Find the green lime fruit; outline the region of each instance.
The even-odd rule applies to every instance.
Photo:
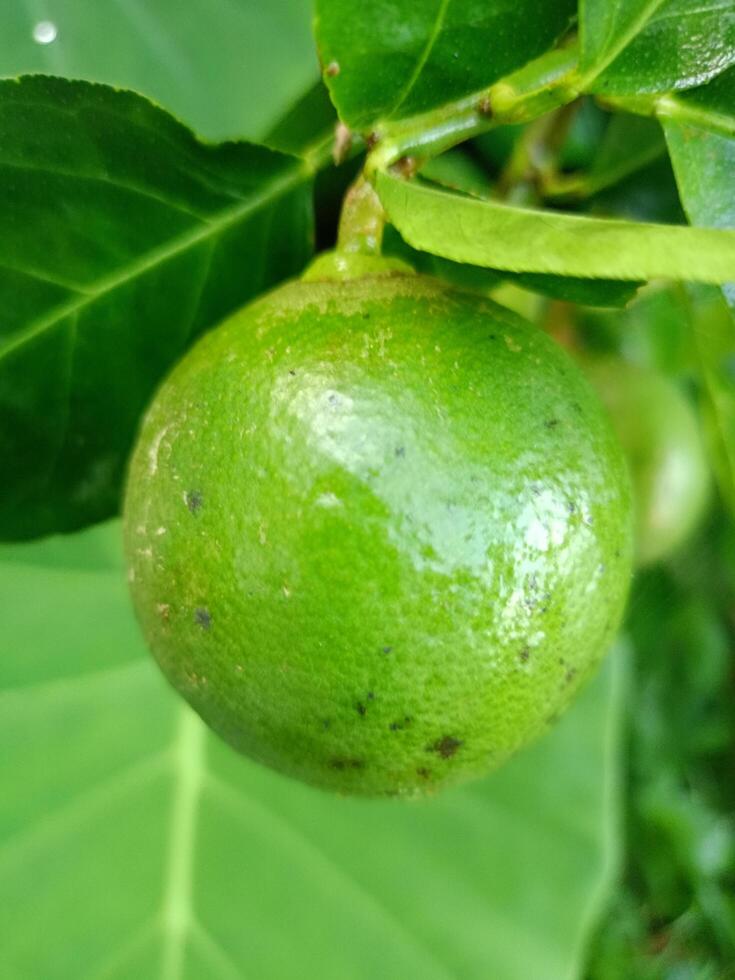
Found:
[[[706,508],[710,492],[710,473],[705,449],[696,414],[691,404],[673,381],[652,370],[640,368],[615,357],[604,357],[588,362],[584,368],[607,408],[629,463],[632,478],[635,521],[636,558],[639,565],[647,565],[666,558],[688,539],[696,527]]]
[[[361,260],[362,277],[351,278],[328,259],[317,263],[309,279],[287,284],[234,315],[197,344],[164,382],[146,416],[130,470],[125,511],[126,548],[135,607],[147,640],[164,674],[210,726],[238,750],[282,772],[321,787],[363,795],[418,795],[494,768],[555,718],[608,647],[621,618],[630,576],[632,541],[628,479],[624,459],[598,398],[576,364],[541,331],[489,300],[401,270],[400,264]]]

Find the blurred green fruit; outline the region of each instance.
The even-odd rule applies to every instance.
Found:
[[[689,537],[703,514],[709,497],[710,473],[697,417],[690,403],[673,381],[658,373],[637,367],[614,357],[605,357],[585,363],[585,369],[607,408],[630,465],[633,487],[636,522],[636,554],[639,565],[651,564],[668,556]]]
[[[147,640],[167,678],[213,728],[237,749],[274,768],[318,786],[364,795],[415,795],[489,771],[557,716],[606,650],[619,625],[630,577],[632,543],[628,478],[623,457],[598,399],[578,367],[544,333],[491,301],[368,259],[359,261],[363,278],[331,279],[332,259],[321,259],[306,280],[283,286],[236,314],[198,343],[164,383],[147,414],[130,470],[125,511],[126,546],[134,603]]]

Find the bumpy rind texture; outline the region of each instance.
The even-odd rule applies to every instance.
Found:
[[[537,329],[489,301],[419,277],[397,276],[341,282],[300,282],[285,286],[240,312],[200,341],[162,386],[145,420],[128,479],[125,520],[126,546],[134,601],[145,635],[165,675],[213,729],[241,752],[317,786],[366,795],[417,795],[486,771],[497,765],[556,718],[605,651],[619,624],[631,573],[630,489],[621,452],[593,390],[567,355]]]

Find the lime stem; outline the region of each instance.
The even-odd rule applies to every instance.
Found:
[[[381,203],[373,187],[361,174],[348,190],[343,202],[338,231],[337,244],[338,251],[348,253],[357,253],[365,255],[380,255],[383,233],[386,217]]]
[[[423,158],[436,155],[472,137],[503,124],[528,122],[577,98],[578,91],[570,86],[577,65],[578,53],[575,43],[563,48],[554,49],[488,88],[453,102],[444,104],[429,112],[394,122],[387,122],[378,127],[370,139],[375,145],[366,162],[365,172],[370,180],[378,170],[384,170],[403,158],[414,156]]]

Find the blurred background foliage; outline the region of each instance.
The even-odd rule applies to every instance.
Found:
[[[269,0],[263,3],[244,0],[61,0],[20,0],[3,6],[0,36],[0,76],[39,72],[90,80],[133,89],[152,98],[187,123],[202,137],[213,140],[262,137],[271,124],[319,75],[312,33],[310,0]],[[49,37],[38,25],[51,24],[57,33],[49,44],[35,39]]]
[[[635,581],[627,624],[633,653],[624,714],[624,868],[585,958],[578,956],[575,971],[591,980],[725,980],[735,976],[735,565],[735,348],[732,319],[719,290],[650,284],[623,310],[572,307],[568,301],[587,302],[585,291],[559,295],[553,283],[461,267],[429,256],[412,256],[419,265],[485,291],[535,319],[574,351],[611,353],[668,376],[699,411],[717,487],[698,533],[667,562],[639,572]],[[3,12],[0,39],[0,76],[39,70],[135,88],[157,100],[207,138],[261,137],[317,79],[309,0],[192,0],[184,5],[176,0],[26,0]],[[529,127],[502,127],[436,159],[423,170],[427,179],[478,195],[498,194],[516,202],[672,223],[685,220],[659,125],[652,120],[609,112],[587,99]],[[77,547],[73,540],[45,544],[44,567],[74,568],[76,553],[87,572],[109,568],[113,549],[104,535]],[[320,248],[332,242],[341,195],[357,164],[327,171],[317,182]],[[48,20],[58,32],[51,44],[34,40],[34,28]],[[28,554],[21,548],[4,548],[4,560],[12,565]],[[391,232],[388,247],[411,258],[408,248]],[[625,304],[636,290],[634,283],[614,303]]]

